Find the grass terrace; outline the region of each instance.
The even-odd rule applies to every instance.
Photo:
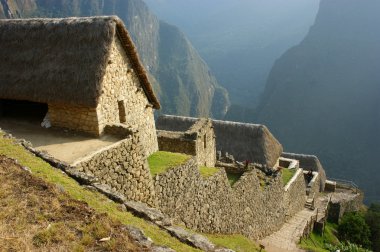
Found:
[[[286,184],[287,186],[287,184],[291,179],[294,175],[296,171],[296,169],[291,169],[283,168],[281,171],[282,179],[284,187]]]
[[[199,171],[202,177],[206,178],[212,176],[219,171],[219,169],[214,167],[210,167],[203,166],[199,167]]]
[[[179,153],[175,153],[162,151],[159,151],[154,153],[148,157],[148,161],[150,169],[152,176],[166,172],[169,168],[174,167],[175,167],[184,163],[189,160],[191,156]]]

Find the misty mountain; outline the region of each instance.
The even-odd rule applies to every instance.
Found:
[[[212,70],[220,84],[228,90],[232,103],[251,108],[255,106],[259,96],[264,89],[268,74],[276,59],[280,57],[286,50],[297,44],[302,40],[313,23],[318,9],[318,0],[290,0],[286,1],[278,0],[261,1],[257,0],[206,0],[144,0],[160,18],[178,26],[185,32]]]
[[[161,21],[153,14],[142,0],[0,0],[0,18],[35,17],[55,17],[78,16],[109,15],[118,15],[125,23],[136,45],[143,63],[150,74],[154,88],[160,99],[162,106],[160,113],[168,113],[189,116],[212,116],[216,118],[222,118],[226,112],[229,105],[228,93],[219,85],[206,64],[183,33],[176,27]]]
[[[270,73],[265,91],[254,122],[265,123],[282,143],[287,151],[314,153],[320,157],[329,175],[336,178],[348,179],[356,182],[365,190],[367,202],[376,200],[380,202],[380,172],[378,162],[380,151],[380,34],[379,26],[380,22],[380,1],[376,0],[322,0],[315,24],[306,37],[299,45],[288,50],[275,64]]]

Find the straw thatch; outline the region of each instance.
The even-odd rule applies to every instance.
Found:
[[[305,170],[313,171],[318,172],[321,179],[320,182],[320,191],[324,191],[326,176],[326,175],[325,171],[317,156],[311,155],[299,154],[291,153],[287,153],[283,152],[282,157],[299,160],[300,166],[302,168]]]
[[[108,17],[69,18],[59,19],[22,19],[0,20],[0,98],[5,99],[26,100],[38,102],[77,105],[89,107],[96,107],[101,93],[103,77],[107,66],[113,40],[118,36],[129,58],[149,101],[157,109],[161,107],[154,94],[146,73],[140,61],[134,45],[122,21],[116,15]]]
[[[221,151],[230,153],[238,160],[242,161],[247,160],[271,167],[275,165],[283,150],[282,146],[264,125],[260,125],[244,123],[230,122],[226,121],[212,120],[213,125],[216,137],[216,148]],[[187,129],[198,120],[197,118],[173,116],[165,115],[158,118],[156,122],[156,128],[160,130],[175,131],[182,131]]]

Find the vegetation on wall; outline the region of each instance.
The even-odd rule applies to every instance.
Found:
[[[289,169],[285,168],[281,170],[281,174],[284,187],[288,182],[289,182],[295,173],[296,171],[296,169]]]
[[[190,159],[191,157],[188,155],[183,154],[179,153],[175,153],[162,151],[159,151],[154,153],[148,157],[148,161],[150,169],[152,176],[156,176],[158,174],[166,172],[169,168],[174,167],[175,167],[184,163]]]

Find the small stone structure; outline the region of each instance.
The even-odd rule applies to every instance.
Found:
[[[211,120],[207,119],[200,119],[182,132],[174,131],[157,130],[157,136],[158,140],[159,150],[163,151],[176,152],[191,155],[196,157],[197,162],[199,166],[203,166],[214,167],[216,160],[215,139],[215,135],[213,129]]]
[[[154,94],[146,73],[140,61],[133,43],[123,23],[117,16],[104,17],[51,19],[30,19],[0,20],[1,42],[0,58],[8,60],[0,61],[0,99],[15,100],[22,100],[48,104],[48,113],[52,126],[67,128],[92,134],[98,136],[104,133],[104,129],[108,124],[123,123],[128,126],[139,129],[141,140],[148,154],[157,151],[158,147],[153,114],[153,109],[159,109],[160,105]]]
[[[183,223],[186,227],[209,233],[221,233],[232,234],[239,233],[255,239],[269,234],[279,229],[283,224],[285,220],[303,208],[305,200],[305,187],[302,169],[299,169],[291,181],[284,187],[280,176],[270,177],[264,186],[261,182],[259,177],[266,176],[261,171],[254,169],[243,174],[241,178],[232,186],[228,182],[226,172],[222,169],[211,177],[204,178],[200,175],[196,158],[192,158],[187,163],[169,170],[154,177],[154,182],[159,208],[178,223]]]
[[[279,159],[283,150],[281,145],[264,125],[259,125],[253,124],[232,122],[215,120],[211,120],[216,138],[216,150],[230,153],[239,161],[243,161],[247,160],[253,163],[261,164],[271,168],[278,166]],[[199,118],[186,117],[166,115],[161,115],[156,121],[156,128],[160,130],[180,132],[189,128],[200,120]]]
[[[281,156],[285,158],[294,159],[299,161],[299,163],[300,167],[304,169],[305,171],[309,171],[318,172],[319,176],[320,186],[319,191],[324,191],[326,178],[326,174],[324,169],[317,156],[311,155],[299,154],[291,153],[287,153],[283,152]]]

